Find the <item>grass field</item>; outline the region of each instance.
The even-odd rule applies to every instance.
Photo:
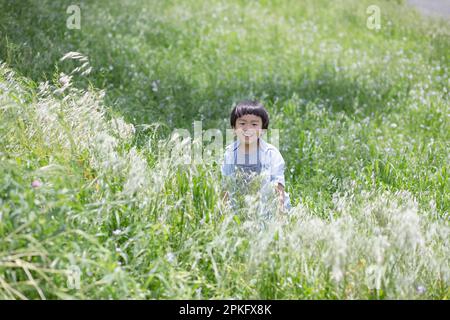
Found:
[[[450,186],[449,22],[423,17],[400,1],[377,1],[381,16],[380,30],[368,29],[366,8],[374,1],[191,1],[80,1],[81,29],[67,29],[69,1],[0,1],[0,299],[168,299],[401,299],[448,299],[450,294],[449,238]],[[236,215],[220,201],[221,185],[220,163],[178,165],[170,135],[176,127],[193,131],[193,121],[202,121],[203,129],[227,129],[232,104],[248,97],[262,100],[271,115],[270,127],[280,130],[280,150],[286,162],[286,182],[293,206],[291,215],[283,220],[260,221],[248,217],[248,212]]]

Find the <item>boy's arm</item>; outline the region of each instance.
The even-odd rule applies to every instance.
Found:
[[[276,187],[276,189],[278,196],[278,213],[280,214],[284,213],[284,207],[285,197],[284,186],[280,183],[278,183]]]
[[[280,214],[284,213],[285,192],[284,189],[285,181],[284,174],[285,164],[284,160],[282,156],[278,150],[274,150],[271,155],[271,180],[275,183],[275,187],[276,193],[278,197],[278,208],[277,213]]]

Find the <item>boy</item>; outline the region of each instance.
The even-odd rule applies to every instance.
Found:
[[[247,187],[253,181],[256,176],[260,176],[259,190],[261,194],[263,202],[267,202],[271,186],[275,187],[277,198],[277,214],[283,213],[291,208],[289,194],[285,192],[285,181],[284,176],[285,162],[279,151],[272,145],[264,141],[261,137],[264,131],[268,129],[269,123],[269,117],[268,113],[262,104],[257,101],[246,100],[239,103],[233,108],[230,117],[230,123],[234,133],[237,138],[234,143],[226,147],[222,169],[222,173],[226,179],[232,178],[233,185],[240,183]],[[227,200],[231,197],[234,203],[233,195],[226,191],[222,199]],[[237,193],[242,194],[242,187],[239,191],[235,189],[231,193]]]

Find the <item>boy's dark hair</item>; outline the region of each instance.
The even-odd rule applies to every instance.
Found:
[[[236,120],[241,117],[248,114],[252,114],[261,117],[262,121],[262,129],[268,129],[269,123],[269,115],[267,111],[261,102],[254,100],[245,100],[238,103],[233,109],[230,116],[230,123],[232,128],[235,128]]]

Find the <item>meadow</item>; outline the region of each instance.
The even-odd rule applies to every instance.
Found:
[[[79,1],[81,16],[80,30],[67,28],[69,1],[0,1],[0,299],[448,299],[450,294],[450,247],[449,243],[450,179],[449,23],[441,19],[424,17],[401,1],[377,0],[381,16],[380,30],[367,28],[367,8],[374,1],[280,1],[155,1],[149,0]],[[179,165],[172,149],[179,147],[170,136],[175,127],[194,131],[193,121],[202,121],[203,131],[213,127],[225,132],[233,103],[245,98],[261,99],[271,115],[270,127],[280,130],[280,150],[286,162],[286,187],[294,207],[288,217],[261,221],[251,215],[252,207],[237,214],[220,200],[222,190],[220,161]]]

